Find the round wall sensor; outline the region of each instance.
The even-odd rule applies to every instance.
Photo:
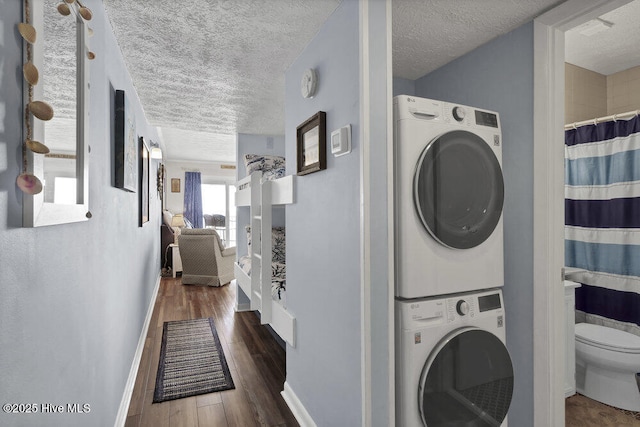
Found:
[[[301,93],[304,98],[311,98],[315,95],[317,88],[317,74],[315,70],[311,68],[305,70],[302,76],[301,83]]]

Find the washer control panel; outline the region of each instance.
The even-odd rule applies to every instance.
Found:
[[[468,314],[469,312],[469,304],[464,300],[459,300],[456,305],[456,310],[459,315],[463,316]]]
[[[454,119],[459,122],[463,121],[466,115],[466,112],[464,108],[460,106],[458,106],[453,108],[452,114]]]
[[[447,299],[447,318],[448,322],[454,321],[456,317],[465,318],[467,317],[471,318],[475,317],[476,313],[476,302],[474,297],[470,296],[462,296],[460,297],[455,297]]]

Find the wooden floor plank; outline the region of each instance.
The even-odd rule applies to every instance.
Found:
[[[141,415],[139,414],[137,415],[131,415],[126,418],[124,427],[139,427]]]
[[[162,340],[162,326],[157,326],[156,336],[151,347],[152,351],[149,358],[150,362],[149,363],[146,390],[155,390],[155,385],[156,379],[158,366],[160,357],[160,353]]]
[[[170,407],[169,412],[170,414],[169,427],[198,427],[198,419],[197,400],[195,396],[184,398],[170,401]]]
[[[257,410],[251,403],[248,398],[242,382],[240,374],[236,371],[231,372],[234,379],[235,389],[221,392],[221,396],[225,412],[226,420],[229,427],[257,427],[262,425],[257,420]]]
[[[169,427],[169,416],[170,402],[152,403],[153,399],[153,390],[148,390],[146,393],[145,403],[140,421],[140,427]]]
[[[271,426],[283,423],[283,418],[280,414],[272,395],[269,391],[265,382],[252,357],[244,343],[235,343],[231,345],[232,353],[237,365],[243,367],[238,372],[238,376],[245,391],[247,397],[254,408],[256,413],[258,422],[262,425],[267,425]],[[259,359],[260,355],[253,355]],[[240,386],[236,383],[236,387]]]
[[[198,421],[200,426],[204,426],[227,427],[228,425],[226,420],[224,408],[221,402],[219,404],[204,406],[198,408]]]
[[[152,339],[146,338],[138,371],[131,398],[128,415],[141,415],[145,397],[146,384],[148,377],[148,372],[150,355],[151,353],[149,349],[152,344]]]
[[[209,406],[223,403],[221,398],[220,393],[215,392],[196,396],[197,403],[197,407]]]
[[[126,423],[126,427],[139,427],[156,426],[160,427],[205,426],[240,427],[263,426],[299,426],[280,394],[286,375],[286,353],[268,332],[253,312],[235,313],[235,291],[234,286],[214,287],[182,285],[179,277],[175,278],[162,278],[156,300]],[[159,359],[164,322],[212,317],[235,384],[237,389],[152,404]]]

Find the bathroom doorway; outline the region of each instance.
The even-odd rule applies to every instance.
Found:
[[[640,281],[637,277],[640,266],[633,256],[627,256],[640,242],[632,237],[639,234],[638,224],[620,219],[627,218],[630,203],[637,199],[634,157],[638,151],[628,130],[638,124],[637,113],[640,108],[640,58],[637,54],[637,23],[640,18],[640,0],[635,0],[565,32],[565,215],[565,277],[581,285],[575,291],[575,299],[572,293],[567,308],[567,319],[575,318],[575,323],[606,329],[612,334],[618,330],[640,335],[640,319],[635,308],[640,298]],[[580,425],[579,420],[593,417],[608,426],[613,419],[618,423],[640,424],[640,412],[624,411],[618,407],[637,410],[638,392],[634,383],[631,391],[624,392],[623,382],[612,386],[602,395],[598,394],[601,389],[585,386],[586,371],[584,358],[573,360],[573,323],[567,322],[567,349],[567,372],[566,426]],[[630,334],[624,343],[630,343],[634,337]],[[611,251],[618,251],[618,256],[610,257]],[[575,377],[570,374],[575,367]]]
[[[534,145],[534,226],[536,230],[534,244],[534,268],[536,272],[534,298],[534,371],[547,372],[549,375],[534,375],[534,411],[536,415],[535,425],[563,425],[565,408],[563,380],[564,350],[564,334],[562,328],[556,327],[564,321],[563,290],[559,284],[563,278],[560,274],[564,265],[564,114],[565,32],[582,25],[630,2],[630,0],[587,0],[566,2],[536,19],[534,25],[535,50],[534,55]]]

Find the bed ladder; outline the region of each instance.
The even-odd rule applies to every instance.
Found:
[[[269,324],[272,320],[271,284],[272,280],[272,230],[271,181],[261,182],[261,172],[253,172],[251,180],[251,218],[252,258],[251,263],[252,267],[251,282],[251,310],[259,310],[261,314],[261,324]]]

